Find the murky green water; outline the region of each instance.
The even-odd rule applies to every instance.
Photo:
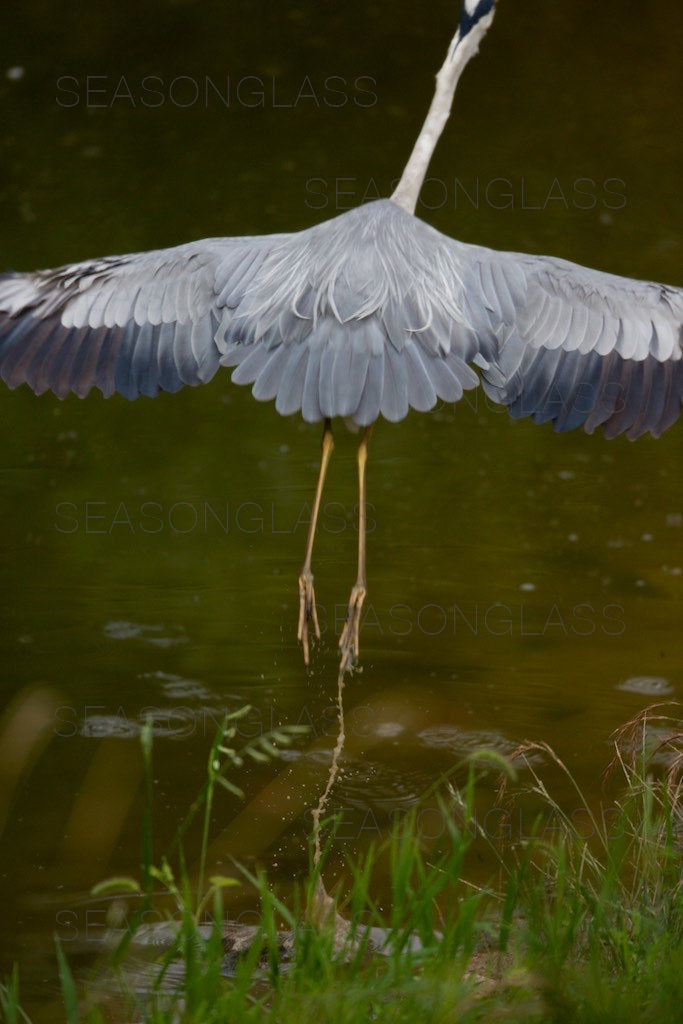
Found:
[[[86,895],[102,876],[138,870],[142,797],[138,732],[147,713],[156,722],[156,824],[160,851],[198,790],[215,724],[226,710],[254,706],[241,731],[245,738],[283,722],[306,722],[312,734],[279,766],[244,773],[245,803],[220,797],[211,861],[228,871],[230,856],[264,864],[284,886],[307,869],[306,840],[334,737],[335,645],[355,569],[355,441],[340,424],[314,566],[326,637],[307,678],[295,637],[298,578],[319,451],[319,430],[257,403],[224,372],[205,388],[138,402],[37,398],[23,390],[0,393],[3,436],[0,463],[2,698],[0,757],[0,948],[5,967],[18,958],[31,1002],[53,998],[53,932],[74,952],[103,929],[103,909]],[[597,802],[610,732],[651,700],[682,695],[683,496],[680,427],[634,444],[511,422],[504,411],[471,394],[460,406],[377,426],[370,461],[369,593],[362,636],[362,671],[347,684],[348,758],[332,804],[342,815],[333,861],[377,838],[442,773],[480,742],[506,752],[525,738],[549,741]],[[391,187],[409,151],[455,19],[451,2],[437,4],[427,25],[412,4],[289,5],[191,2],[84,7],[35,1],[5,4],[0,42],[0,265],[26,269],[102,254],[163,246],[207,235],[267,232],[303,227]],[[497,247],[552,253],[615,272],[681,283],[680,6],[664,0],[648,5],[647,21],[622,3],[502,3],[494,28],[461,86],[452,123],[437,152],[419,213],[444,232]],[[255,899],[243,891],[230,907],[235,917],[252,920]],[[434,810],[422,820],[426,837],[441,827]],[[513,824],[520,837],[531,826],[532,810]]]

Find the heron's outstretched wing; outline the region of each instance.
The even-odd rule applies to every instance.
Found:
[[[167,250],[99,260],[36,273],[0,276],[0,375],[12,388],[25,381],[37,392],[84,395],[95,385],[107,396],[117,391],[130,398],[210,380],[220,364],[233,367],[233,381],[251,385],[257,399],[274,399],[281,414],[299,411],[308,422],[343,414],[364,425],[378,418],[401,419],[410,407],[427,411],[439,399],[455,401],[478,381],[468,362],[481,367],[487,392],[517,415],[552,421],[557,429],[603,424],[607,435],[661,433],[680,413],[683,378],[681,344],[682,290],[615,277],[550,258],[496,252],[455,242],[387,200],[379,200],[296,234],[206,240]]]
[[[284,235],[210,239],[165,250],[110,257],[33,273],[0,275],[0,377],[12,388],[25,381],[38,394],[51,390],[62,399],[71,391],[82,397],[96,386],[107,397],[116,391],[131,399],[209,381],[220,365],[220,352],[215,340],[219,325],[231,317],[266,255]]]
[[[508,407],[514,417],[530,416],[537,422],[552,421],[556,430],[569,430],[582,424],[589,434],[600,424],[608,438],[624,432],[631,440],[648,431],[656,437],[679,417],[683,395],[683,289],[614,276],[554,258],[499,252],[456,244],[458,260],[468,268],[463,296],[469,322],[479,337],[487,338],[487,352],[477,356],[488,395]]]

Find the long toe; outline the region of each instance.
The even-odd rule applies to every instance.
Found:
[[[309,666],[309,621],[312,625],[316,636],[320,640],[320,631],[316,607],[312,572],[303,571],[299,578],[299,595],[300,599],[297,638],[302,643],[305,666]]]
[[[366,587],[360,584],[355,584],[352,590],[349,601],[346,622],[339,641],[340,657],[340,669],[342,673],[348,669],[352,668],[359,655],[359,634],[361,613],[366,594]]]

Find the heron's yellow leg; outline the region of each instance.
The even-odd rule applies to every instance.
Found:
[[[316,637],[320,639],[320,630],[317,615],[313,582],[314,578],[311,571],[312,553],[321,501],[327,469],[334,447],[334,442],[330,418],[324,420],[321,461],[314,502],[307,540],[305,558],[299,579],[299,590],[300,604],[297,637],[302,642],[305,666],[309,665],[309,641],[308,634],[309,622],[312,623]]]
[[[373,427],[372,423],[366,429],[359,445],[357,457],[358,471],[359,501],[358,548],[358,575],[350,595],[346,620],[339,644],[341,658],[340,669],[342,673],[353,664],[359,653],[359,639],[360,617],[366,594],[366,467],[369,443]]]

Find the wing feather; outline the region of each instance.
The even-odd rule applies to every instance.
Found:
[[[437,399],[436,390],[424,363],[429,358],[426,352],[423,360],[419,342],[410,342],[405,349],[405,358],[407,366],[408,392],[408,399],[411,407],[419,411],[427,411],[435,405]]]
[[[588,432],[601,424],[607,434],[660,433],[681,414],[683,292],[678,288],[613,276],[548,257],[496,252],[449,239],[388,200],[379,200],[295,234],[206,240],[165,250],[105,258],[34,273],[0,275],[0,376],[13,388],[25,381],[38,392],[50,389],[63,398],[69,390],[81,397],[97,386],[106,397],[118,391],[129,399],[211,380],[220,365],[232,367],[234,383],[251,385],[256,398],[275,401],[280,412],[301,410],[305,420],[344,415],[366,425],[381,413],[391,421],[404,417],[410,407],[426,411],[439,399],[455,401],[479,380],[467,363],[478,365],[489,397],[508,406],[513,415],[551,421],[561,431],[583,424]]]
[[[60,398],[72,391],[82,398],[95,386],[107,397],[117,390],[129,399],[205,382],[217,372],[224,346],[222,339],[249,280],[273,245],[284,236],[265,236],[257,238],[211,239],[171,249],[93,260],[36,273],[0,275],[0,375],[13,388],[24,381],[40,393],[51,388]]]
[[[279,383],[276,398],[276,410],[283,415],[289,415],[299,410],[301,406],[308,358],[308,348],[304,343],[294,346],[281,346],[288,352],[288,358]]]
[[[303,389],[301,410],[304,420],[308,422],[315,422],[324,417],[320,405],[320,375],[321,359],[323,351],[323,344],[319,335],[314,335],[309,341],[309,357],[306,370]]]
[[[353,417],[360,426],[367,426],[378,418],[381,406],[385,373],[384,366],[387,346],[383,346],[379,353],[370,355],[366,378],[359,404]]]
[[[290,348],[284,344],[280,344],[272,350],[268,359],[256,378],[252,390],[254,397],[259,400],[272,400],[277,396],[285,368],[289,360],[291,352]]]
[[[471,330],[482,339],[494,338],[494,345],[483,348],[475,361],[481,366],[484,386],[490,398],[507,405],[514,416],[530,416],[539,423],[551,419],[556,430],[568,430],[582,424],[589,433],[601,424],[608,438],[624,432],[630,439],[648,431],[656,436],[680,415],[683,356],[683,290],[666,285],[621,278],[556,259],[498,252],[453,243],[460,265],[471,268],[465,274]],[[509,290],[506,283],[511,273],[523,273],[525,288]]]

